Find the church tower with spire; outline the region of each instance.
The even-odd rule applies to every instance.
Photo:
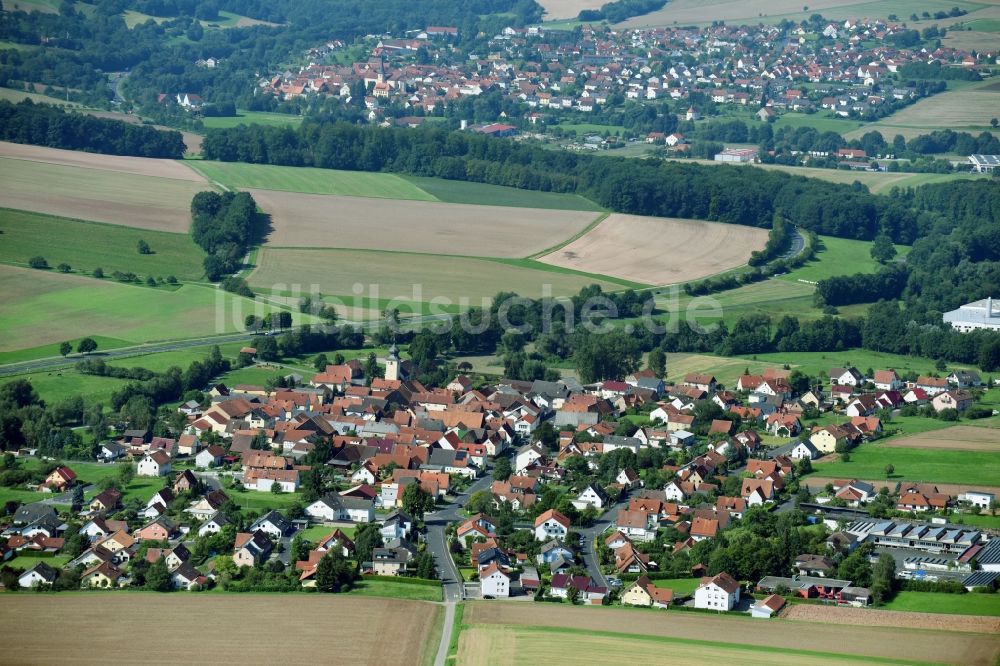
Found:
[[[391,381],[396,381],[400,379],[400,362],[398,354],[398,349],[394,341],[389,350],[385,370],[385,379]]]

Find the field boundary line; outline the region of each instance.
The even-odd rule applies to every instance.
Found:
[[[603,222],[610,216],[611,212],[609,211],[598,215],[598,217],[582,230],[564,241],[538,252],[523,258],[533,260],[556,251],[582,237],[594,229]]]

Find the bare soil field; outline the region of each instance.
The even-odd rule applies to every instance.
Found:
[[[330,663],[382,665],[424,663],[424,647],[437,648],[438,637],[429,635],[441,608],[424,602],[329,595],[171,594],[110,592],[50,595],[5,594],[0,605],[0,641],[4,644],[7,664],[51,664],[69,661],[75,664],[106,664],[113,661],[150,664],[200,663],[219,664],[305,664]],[[155,619],[130,639],[123,632],[139,614]],[[392,640],[379,640],[377,627],[391,628]],[[290,628],[293,640],[277,640],[281,627]],[[94,622],[94,611],[102,620]]]
[[[762,249],[767,242],[767,230],[737,225],[678,219],[613,214],[583,236],[539,259],[542,263],[650,284],[667,284],[680,283],[705,277],[742,265],[749,259],[751,251]]]
[[[196,193],[211,187],[203,181],[189,178],[181,179],[138,174],[129,172],[0,157],[0,207],[24,210],[71,218],[167,232],[186,233],[190,226],[190,201]],[[165,171],[187,168],[168,160],[148,160],[162,165]],[[92,157],[88,154],[74,153],[82,157]],[[137,158],[114,158],[128,160]]]
[[[783,647],[843,655],[846,647],[852,655],[966,665],[993,664],[1000,651],[1000,637],[934,630],[922,630],[867,626],[858,626],[848,630],[842,626],[798,621],[771,620],[766,622],[745,617],[730,617],[678,612],[657,613],[608,608],[576,607],[548,604],[523,604],[488,602],[467,603],[463,619],[465,624],[543,626],[585,630],[614,632],[768,647],[778,652]]]
[[[1000,493],[1000,486],[995,486],[968,484],[933,483],[934,486],[938,488],[939,492],[953,495],[957,495],[965,492],[969,490],[987,492]],[[825,477],[811,476],[803,480],[807,487],[811,489],[822,489],[833,479],[829,476]],[[898,481],[894,479],[888,480],[884,479],[857,479],[870,484],[879,489],[884,486],[894,488]]]
[[[1000,451],[1000,429],[984,427],[964,426],[955,426],[945,429],[916,434],[900,438],[890,438],[883,443],[883,447],[892,448],[938,449],[953,450],[984,451]]]
[[[544,20],[570,19],[576,18],[581,10],[599,9],[607,0],[542,0],[538,3],[545,9]]]
[[[595,212],[532,209],[419,201],[405,201],[326,195],[314,195],[251,189],[251,193],[262,210],[271,215],[272,230],[266,242],[271,246],[345,248],[507,258],[526,257],[561,242],[586,228],[598,216]]]
[[[982,616],[926,613],[854,608],[842,608],[826,606],[799,604],[792,604],[780,616],[788,620],[874,627],[887,627],[910,628],[920,630],[942,630],[954,632],[967,632],[1000,635],[1000,618]]]
[[[98,154],[6,142],[0,142],[0,157],[73,167],[77,167],[122,173],[203,183],[207,182],[201,175],[184,165],[173,160]],[[115,114],[116,118],[123,114]]]

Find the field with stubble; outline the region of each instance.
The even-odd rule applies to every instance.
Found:
[[[4,662],[22,664],[72,663],[77,664],[137,663],[150,664],[207,663],[220,665],[333,663],[383,665],[423,664],[439,643],[433,631],[441,607],[423,602],[324,595],[301,595],[108,593],[56,595],[6,594],[0,603],[0,641],[4,646]],[[138,616],[151,620],[135,625]]]
[[[187,233],[190,223],[190,201],[196,193],[211,188],[207,182],[191,170],[176,161],[92,154],[0,142],[0,207],[166,232]]]
[[[954,426],[945,429],[921,433],[903,437],[892,438],[885,441],[883,445],[888,448],[935,449],[942,450],[983,451],[1000,452],[1000,429],[987,427],[965,426]]]
[[[678,655],[678,663],[720,664],[747,663],[761,664],[942,663],[969,666],[993,664],[1000,653],[1000,636],[937,630],[871,626],[850,626],[774,619],[765,621],[750,618],[669,611],[589,607],[548,604],[517,604],[478,601],[466,605],[459,645],[459,663],[504,664],[504,648],[515,650],[519,663],[546,663],[545,655],[557,657],[572,653],[572,664],[606,664],[608,655],[638,649],[648,641],[637,663],[653,663],[664,655]],[[485,627],[483,637],[494,650],[486,655],[478,645],[477,628]],[[691,645],[703,648],[688,653]]]
[[[564,241],[585,229],[599,215],[595,212],[517,208],[420,201],[405,201],[344,196],[315,195],[252,189],[251,193],[260,208],[271,217],[272,230],[267,239],[268,246],[346,248],[455,255],[515,258],[528,256]]]
[[[753,250],[761,250],[767,242],[767,230],[738,225],[679,219],[613,214],[582,236],[539,259],[548,264],[585,272],[605,275],[647,284],[676,284],[706,277],[745,264]]]

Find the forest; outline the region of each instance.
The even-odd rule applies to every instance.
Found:
[[[177,159],[182,158],[185,146],[180,132],[158,130],[151,127],[66,111],[50,105],[33,103],[30,99],[16,104],[0,99],[0,140],[88,152],[118,155]]]

